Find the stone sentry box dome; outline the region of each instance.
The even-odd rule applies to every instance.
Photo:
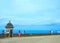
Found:
[[[12,32],[13,28],[14,28],[12,23],[11,22],[10,20],[5,27],[6,29],[6,35],[7,33],[9,37],[12,37]]]
[[[14,28],[11,22],[10,23],[10,20],[8,24],[7,22],[6,29],[13,28]]]

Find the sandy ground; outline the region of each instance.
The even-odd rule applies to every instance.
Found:
[[[0,39],[0,43],[60,43],[60,35],[52,35],[50,36],[38,36],[26,37],[18,37],[8,38]]]

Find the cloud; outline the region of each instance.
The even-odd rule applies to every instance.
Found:
[[[53,18],[47,17],[43,17],[31,18],[22,18],[14,16],[2,16],[4,17],[0,17],[0,25],[3,24],[5,24],[9,22],[10,19],[13,24],[22,25],[42,25],[54,23],[60,23],[60,22],[59,18]]]
[[[9,1],[5,1],[6,4],[5,8],[4,6],[2,6],[3,8],[1,9],[1,13],[0,14],[1,14],[0,20],[2,20],[1,22],[3,24],[4,21],[3,20],[5,20],[5,24],[8,20],[11,20],[14,24],[21,24],[21,25],[32,25],[33,23],[34,25],[40,25],[40,24],[49,24],[49,23],[52,23],[55,22],[56,23],[56,22],[60,22],[60,20],[59,19],[60,17],[59,16],[60,16],[60,9],[59,9],[59,5],[60,3],[58,2],[59,0],[56,1],[56,0],[12,0],[10,2]],[[9,2],[9,3],[6,3],[6,2]],[[8,6],[9,4],[10,6]],[[3,2],[3,1],[2,2]],[[3,20],[2,20],[3,19]],[[3,21],[3,22],[2,21]]]

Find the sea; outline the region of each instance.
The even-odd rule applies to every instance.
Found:
[[[17,34],[19,31],[23,34],[50,34],[52,30],[54,35],[55,34],[60,33],[60,24],[52,24],[50,25],[14,25],[13,32],[13,34]],[[3,29],[5,33],[6,31],[5,25],[1,25],[0,28],[0,34],[2,34]]]

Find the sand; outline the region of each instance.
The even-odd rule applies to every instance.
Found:
[[[26,37],[18,37],[8,38],[0,39],[0,43],[60,43],[60,35],[51,35],[49,36],[38,36]]]

